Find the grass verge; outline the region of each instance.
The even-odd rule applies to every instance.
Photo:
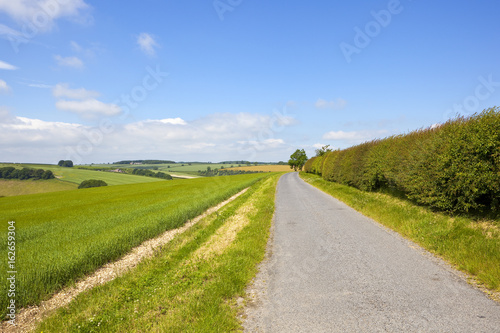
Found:
[[[238,310],[237,299],[244,296],[246,286],[256,274],[258,263],[263,259],[274,209],[274,195],[279,174],[273,174],[253,185],[250,190],[226,206],[222,210],[207,217],[168,244],[154,257],[141,263],[137,268],[107,284],[80,295],[67,307],[61,309],[41,323],[37,329],[38,332],[92,332],[96,331],[131,332],[223,332],[241,330],[241,325],[237,317]]]
[[[408,201],[385,194],[373,192],[363,192],[355,188],[326,181],[319,176],[300,172],[301,178],[312,185],[342,201],[367,216],[392,229],[431,252],[438,255],[460,270],[473,276],[477,284],[488,289],[497,295],[500,290],[500,221],[477,221],[470,218],[461,216],[451,216],[432,211],[428,208],[415,205]]]
[[[115,260],[139,244],[167,230],[177,228],[204,211],[254,183],[265,175],[255,174],[237,176],[165,181],[159,182],[98,188],[1,198],[0,203],[1,239],[5,240],[0,243],[0,253],[7,259],[7,221],[15,221],[16,231],[16,268],[17,272],[16,285],[16,309],[39,303],[50,295],[108,262]],[[7,279],[8,273],[7,260],[2,260],[0,264],[0,273],[1,285],[8,290]],[[4,318],[9,300],[7,293],[0,293],[0,315]]]

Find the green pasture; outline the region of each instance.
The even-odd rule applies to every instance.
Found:
[[[75,167],[70,168],[66,167],[61,167],[54,165],[45,165],[23,164],[0,164],[0,167],[7,166],[13,166],[17,168],[27,167],[32,168],[40,168],[46,170],[51,170],[58,179],[72,183],[79,184],[84,180],[92,179],[103,180],[109,185],[118,185],[164,181],[163,179],[118,173],[88,170]]]

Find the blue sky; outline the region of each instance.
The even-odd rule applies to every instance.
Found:
[[[136,1],[44,0],[0,1],[0,161],[54,163],[62,159],[72,159],[75,163],[110,162],[122,159],[171,159],[179,161],[207,161],[236,160],[269,161],[287,160],[295,149],[304,148],[310,157],[316,148],[329,143],[333,148],[344,148],[369,140],[402,133],[443,122],[458,114],[469,115],[500,104],[500,20],[500,4],[496,1],[468,1],[442,2],[416,0],[355,2],[351,1],[287,1],[285,5],[269,1],[221,0],[192,1],[150,0]]]

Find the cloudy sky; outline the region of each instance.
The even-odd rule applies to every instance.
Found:
[[[62,159],[71,159],[77,163],[110,162],[122,159],[171,159],[179,161],[209,161],[234,160],[273,161],[286,160],[295,149],[304,147],[310,157],[317,147],[328,144],[335,148],[345,148],[364,141],[401,133],[443,122],[459,114],[466,115],[500,104],[500,26],[498,1],[458,1],[390,0],[365,2],[320,0],[311,2],[298,1],[230,0],[181,1],[165,0],[0,0],[0,161],[54,163]]]

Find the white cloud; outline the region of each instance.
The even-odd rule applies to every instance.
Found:
[[[71,41],[70,44],[70,46],[73,51],[78,53],[82,51],[83,49],[79,44],[74,41]]]
[[[11,90],[9,86],[8,86],[6,82],[0,79],[0,92],[9,92]]]
[[[53,96],[59,98],[64,98],[77,99],[82,100],[95,98],[100,95],[97,91],[90,91],[83,88],[75,89],[70,89],[68,84],[64,83],[61,83],[56,85],[53,89]]]
[[[11,117],[9,121],[0,122],[0,155],[3,159],[11,161],[40,162],[55,163],[61,159],[72,159],[75,163],[92,162],[106,162],[114,160],[139,158],[160,158],[178,160],[204,160],[208,161],[225,160],[252,160],[273,161],[283,160],[290,154],[288,144],[277,135],[259,139],[259,135],[269,129],[270,116],[254,114],[225,114],[220,113],[189,121],[179,118],[170,118],[139,121],[123,125],[115,123],[112,130],[102,130],[98,128],[76,124],[53,122],[21,117]],[[81,105],[69,105],[79,110]],[[83,151],[81,155],[75,156],[77,151]]]
[[[313,144],[312,147],[318,149],[320,149],[325,146],[325,144],[317,143],[315,144]]]
[[[87,99],[83,100],[77,101],[60,100],[56,102],[56,106],[58,109],[75,113],[84,118],[91,119],[102,116],[115,116],[120,114],[122,110],[118,105],[114,104],[107,104],[102,102],[95,99]]]
[[[155,48],[159,47],[159,45],[155,40],[153,36],[147,33],[141,33],[137,38],[137,43],[142,51],[147,55],[149,56],[153,56],[157,53],[156,52]]]
[[[49,31],[54,25],[54,21],[60,18],[68,18],[83,23],[87,23],[92,19],[88,11],[91,7],[82,0],[70,0],[58,1],[36,0],[0,0],[0,11],[8,15],[21,25],[31,24],[38,32]]]
[[[50,85],[39,83],[30,83],[26,85],[30,86],[28,87],[39,88],[45,89],[54,88]]]
[[[336,110],[343,109],[346,105],[347,103],[348,102],[341,98],[337,98],[337,100],[333,101],[329,101],[322,99],[318,99],[315,104],[315,107],[319,109],[329,109]]]
[[[162,123],[165,124],[184,125],[187,125],[187,122],[180,118],[168,118],[166,119],[162,119],[158,121]]]
[[[331,131],[324,134],[322,138],[325,140],[342,140],[350,142],[361,142],[378,138],[382,136],[387,135],[388,131],[386,130],[375,130],[377,131],[369,130],[362,130],[360,131],[347,131],[349,132],[341,131]]]
[[[82,60],[80,58],[76,57],[63,57],[59,55],[55,55],[54,57],[56,61],[59,66],[70,67],[76,68],[79,69],[83,68],[84,65]]]
[[[23,39],[23,35],[21,32],[11,28],[10,27],[0,23],[0,36],[1,36],[6,39],[14,39],[18,40],[19,39]]]
[[[14,70],[18,69],[17,67],[7,63],[0,60],[0,69],[7,70]]]

